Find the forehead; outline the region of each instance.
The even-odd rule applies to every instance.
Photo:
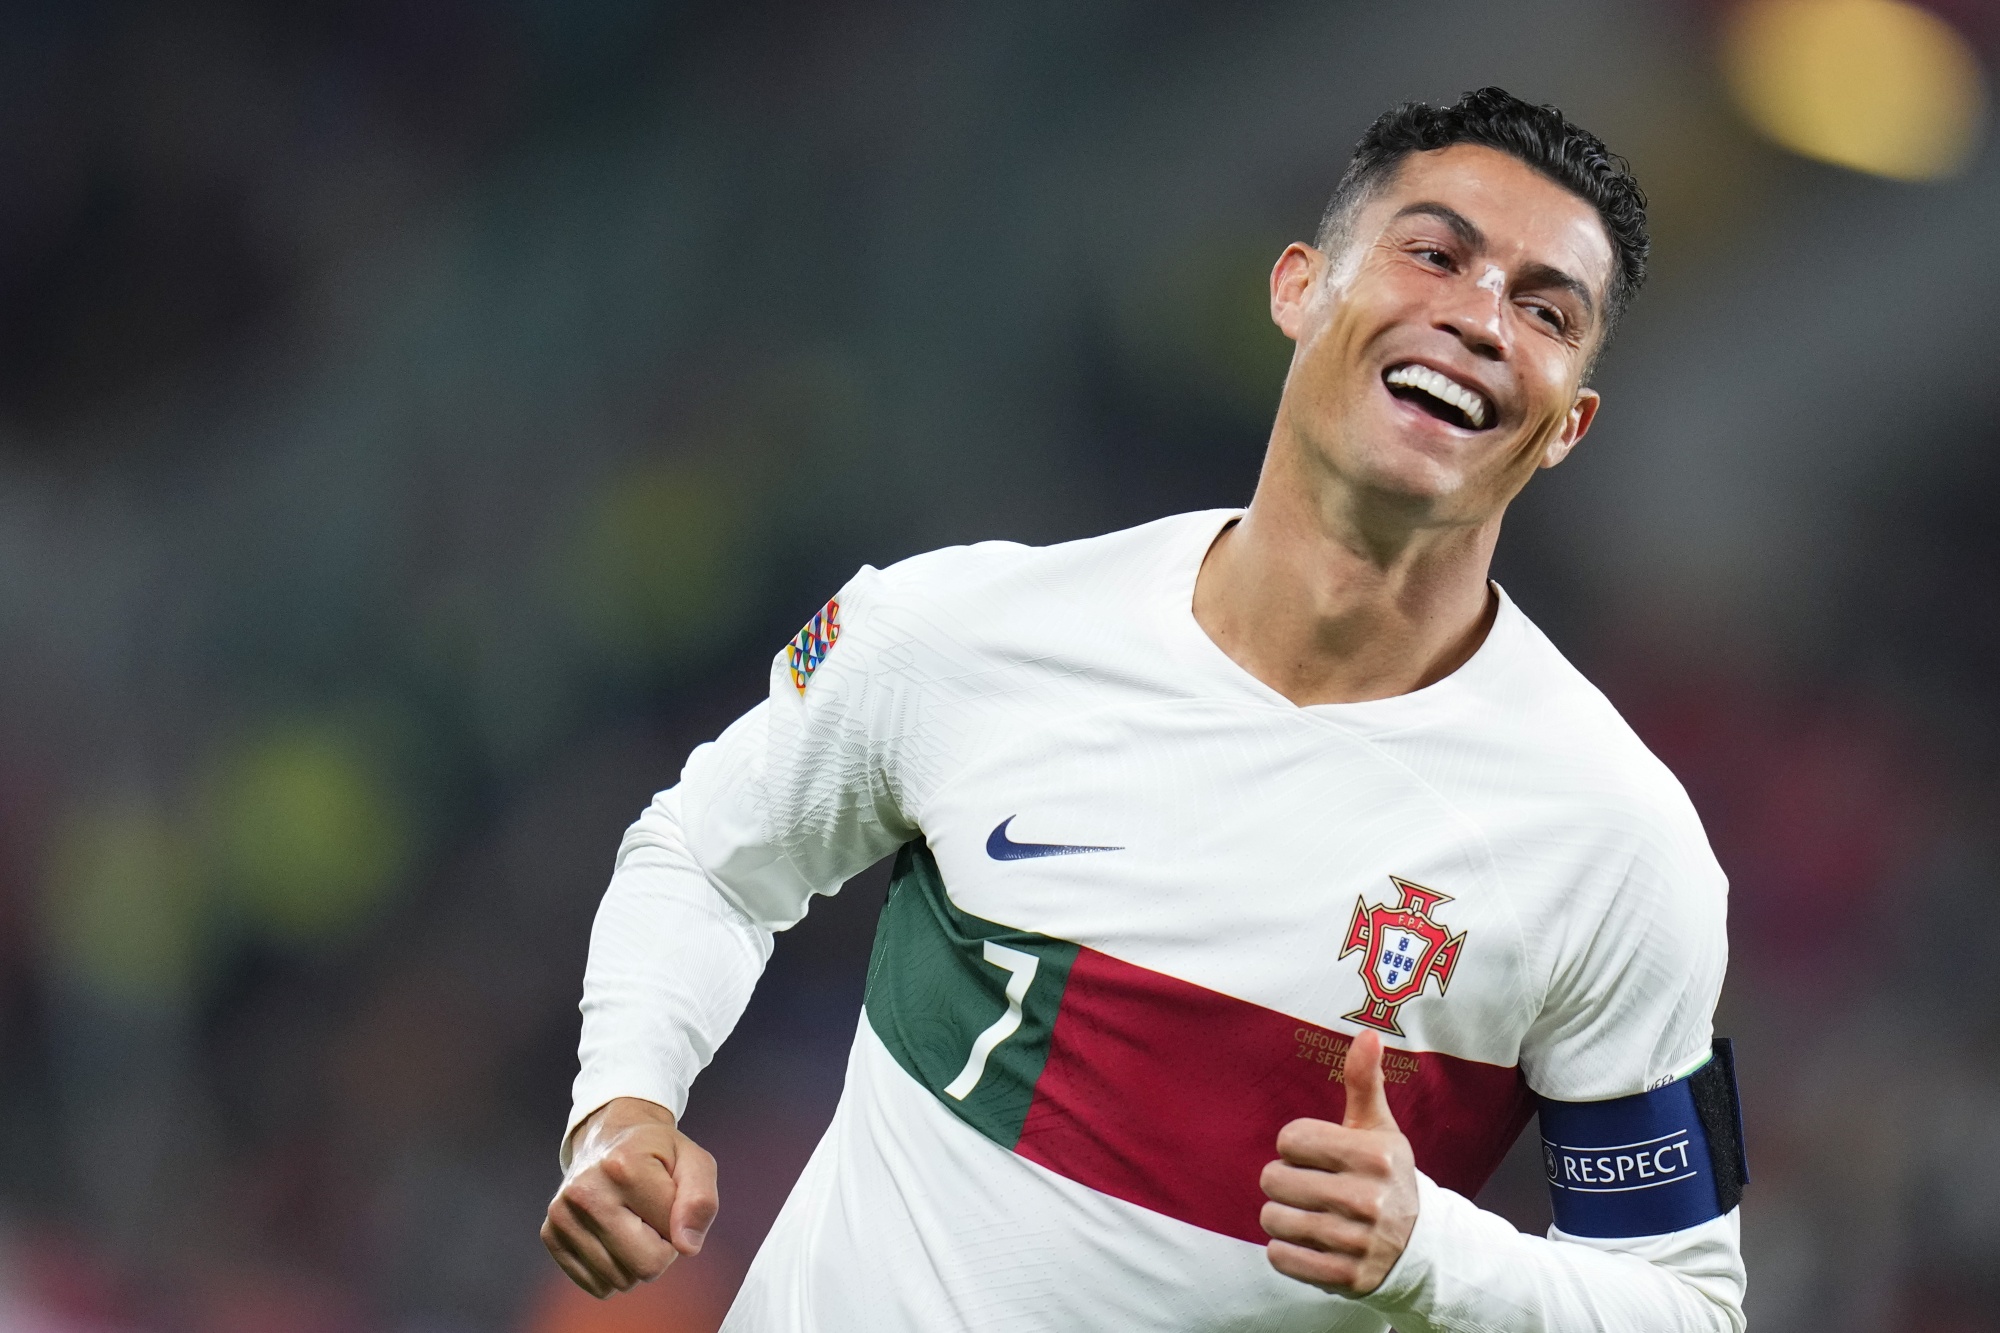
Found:
[[[1508,153],[1480,145],[1462,144],[1406,156],[1395,174],[1363,208],[1363,228],[1377,232],[1405,206],[1419,202],[1443,203],[1469,219],[1486,237],[1488,258],[1511,268],[1522,261],[1549,264],[1593,283],[1600,293],[1608,287],[1613,259],[1612,244],[1594,206]]]

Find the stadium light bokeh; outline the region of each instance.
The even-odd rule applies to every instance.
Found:
[[[1723,66],[1732,95],[1750,122],[1774,142],[1801,155],[1879,176],[1912,181],[1944,178],[1961,171],[1977,147],[1986,117],[1986,86],[1977,55],[1954,26],[1922,8],[1892,0],[1751,0],[1733,13],[1723,35]]]

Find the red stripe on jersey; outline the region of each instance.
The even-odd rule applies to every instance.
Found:
[[[1206,1229],[1262,1245],[1260,1172],[1276,1155],[1275,1140],[1282,1125],[1301,1116],[1339,1122],[1346,1102],[1340,1072],[1350,1037],[1082,947],[1068,975],[1047,1061],[1037,1083],[1015,1151],[1085,1186]],[[1440,1184],[1471,1196],[1490,1176],[1531,1115],[1531,1098],[1518,1070],[1431,1052],[1384,1050],[1387,1098],[1420,1168]]]

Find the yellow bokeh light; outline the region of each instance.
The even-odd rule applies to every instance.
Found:
[[[361,923],[395,885],[411,850],[410,824],[386,774],[348,727],[298,720],[273,726],[230,751],[222,760],[210,790],[213,868],[248,921],[273,937],[296,944],[337,937]]]
[[[188,847],[177,824],[143,800],[125,799],[78,811],[62,823],[52,846],[42,917],[59,972],[102,998],[146,1006],[183,1002],[193,991],[199,957],[200,918],[204,910]]]
[[[723,632],[745,602],[751,575],[742,556],[750,505],[743,483],[720,468],[660,462],[639,466],[612,479],[589,511],[570,556],[565,597],[587,633],[617,657],[635,663],[669,662]]]
[[[1945,21],[1918,7],[1893,0],[1751,0],[1736,12],[1725,33],[1724,64],[1731,91],[1749,119],[1772,140],[1800,154],[1866,172],[1910,181],[1943,177],[1961,169],[1976,146],[1985,117],[1985,86],[1978,60],[1966,40]]]

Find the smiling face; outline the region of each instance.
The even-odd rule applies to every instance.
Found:
[[[1604,329],[1606,293],[1615,256],[1603,225],[1592,205],[1508,154],[1482,146],[1458,145],[1409,156],[1348,221],[1346,246],[1334,256],[1295,244],[1272,272],[1272,317],[1297,344],[1279,410],[1274,446],[1295,450],[1297,463],[1337,482],[1343,491],[1423,524],[1476,525],[1496,517],[1537,468],[1558,463],[1590,425],[1598,396],[1581,383]]]

